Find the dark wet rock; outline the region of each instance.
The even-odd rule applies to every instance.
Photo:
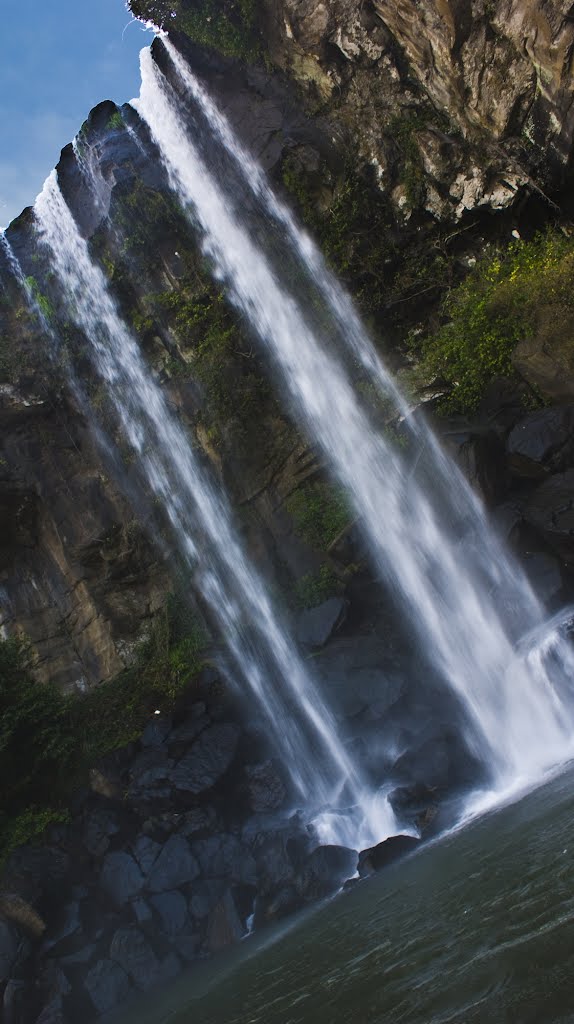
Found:
[[[163,959],[160,965],[157,977],[154,981],[154,984],[162,984],[177,977],[180,973],[182,969],[182,963],[179,957],[173,951]]]
[[[196,714],[191,713],[189,717],[175,729],[173,731],[169,739],[170,747],[177,744],[188,745],[192,743],[195,738],[209,726],[210,722],[209,716],[206,713]],[[198,707],[205,708],[202,704]]]
[[[182,836],[171,836],[164,845],[153,867],[148,880],[148,888],[155,893],[172,890],[192,881],[199,876],[200,872],[199,866],[191,851],[188,841]]]
[[[318,648],[323,647],[336,630],[341,626],[345,619],[347,608],[347,603],[342,597],[332,597],[316,607],[302,611],[297,617],[296,634],[298,641],[305,646],[311,648]]]
[[[19,942],[18,934],[15,928],[7,922],[0,919],[0,984],[8,979],[10,976],[12,968],[17,958]]]
[[[84,945],[76,951],[60,958],[59,962],[63,967],[70,966],[72,967],[80,965],[86,964],[93,960],[96,952],[97,946],[94,942],[88,945]]]
[[[177,891],[162,893],[151,897],[150,903],[159,916],[162,930],[167,936],[175,936],[183,932],[186,926],[188,917],[187,904],[186,900],[182,893]]]
[[[284,783],[273,762],[269,760],[261,764],[247,766],[245,770],[247,785],[249,806],[256,813],[263,813],[278,810],[284,803],[287,795]]]
[[[195,959],[199,950],[201,942],[199,934],[180,934],[177,938],[177,951],[184,961],[190,962]]]
[[[261,895],[256,899],[255,914],[255,926],[258,927],[273,920],[277,920],[301,906],[301,894],[293,884],[284,886],[269,896]]]
[[[144,748],[133,761],[129,769],[130,778],[136,783],[142,786],[154,781],[158,778],[167,778],[173,763],[170,759],[165,748],[154,746]]]
[[[284,831],[269,834],[265,840],[258,843],[254,853],[256,864],[259,890],[264,893],[272,892],[279,887],[284,886],[293,882],[295,874],[293,863],[288,850],[289,833]]]
[[[189,908],[191,916],[197,920],[201,920],[209,915],[221,899],[228,883],[223,879],[212,879],[198,879],[193,885],[191,889],[191,896],[189,902]]]
[[[507,441],[507,452],[510,466],[517,475],[536,478],[565,469],[572,464],[574,453],[574,406],[569,405],[558,407],[541,409],[532,413],[520,421],[512,430]]]
[[[170,776],[177,789],[197,794],[211,788],[225,773],[234,759],[239,739],[240,731],[236,725],[229,723],[211,725],[200,734],[189,753],[178,764]]]
[[[2,1024],[20,1024],[26,993],[26,985],[22,980],[10,979],[5,987],[2,1004]]]
[[[411,852],[421,843],[419,838],[406,835],[398,835],[389,838],[376,846],[361,852],[358,866],[359,874],[363,877],[378,871]]]
[[[172,720],[170,715],[154,715],[146,727],[143,733],[140,741],[143,747],[157,747],[164,744],[172,728]]]
[[[151,909],[148,903],[143,899],[139,898],[132,902],[132,909],[137,922],[141,924],[151,921],[153,917]]]
[[[208,878],[219,877],[247,885],[254,885],[256,881],[256,867],[255,862],[251,854],[236,837],[224,833],[213,836],[208,839],[194,841],[191,848],[200,865],[202,876]]]
[[[19,897],[24,903],[35,904],[39,896],[67,877],[70,870],[70,857],[66,852],[54,846],[44,846],[28,845],[20,847],[9,856],[3,871],[2,881],[3,891],[0,895],[0,912],[11,919],[18,920],[20,912],[17,901]],[[26,909],[22,906],[21,910],[25,917]],[[30,931],[36,930],[31,923]]]
[[[132,846],[133,854],[143,874],[147,877],[152,869],[162,849],[161,844],[155,841],[146,835],[140,835]]]
[[[385,636],[372,635],[368,637],[338,639],[330,643],[317,658],[316,665],[327,700],[338,718],[351,718],[368,708],[381,719],[402,694],[404,686],[404,659],[401,652],[394,650],[393,645]]]
[[[222,898],[209,916],[207,930],[207,947],[210,953],[216,952],[240,940],[244,933],[244,931],[231,890],[227,890]]]
[[[80,913],[80,905],[77,900],[63,906],[56,919],[53,927],[49,928],[45,936],[43,944],[43,950],[48,951],[55,952],[58,948],[65,940],[80,931],[82,925]]]
[[[118,833],[120,827],[118,814],[110,807],[96,807],[86,810],[83,838],[85,847],[92,856],[101,857],[107,852],[110,842],[110,837]]]
[[[100,884],[107,894],[118,907],[122,907],[133,897],[140,893],[144,885],[145,880],[141,870],[134,858],[124,851],[117,851],[106,854],[100,877]]]
[[[97,1013],[103,1014],[113,1009],[126,998],[130,990],[130,983],[127,974],[118,963],[108,959],[99,960],[90,970],[85,979],[85,987]]]
[[[151,987],[157,982],[160,969],[160,964],[158,958],[142,933],[136,926],[118,929],[114,935],[110,947],[110,959],[118,964],[140,990],[145,990]]]
[[[215,810],[210,807],[198,807],[190,810],[182,815],[178,824],[177,831],[186,836],[191,836],[203,832],[211,832],[215,831],[217,823],[217,816]]]
[[[66,1024],[66,1020],[63,1009],[63,1001],[61,997],[56,997],[44,1006],[38,1018],[36,1019],[35,1024]]]
[[[321,898],[337,891],[346,880],[355,874],[357,869],[358,855],[356,851],[341,846],[331,845],[324,845],[316,848],[307,859],[302,870],[298,874],[295,881],[296,887],[303,900],[307,902]]]
[[[537,595],[542,602],[549,603],[561,592],[563,584],[559,561],[550,554],[543,552],[535,552],[526,556],[523,560],[523,564],[529,579]]]
[[[568,562],[574,562],[574,469],[570,469],[565,472],[551,477],[539,486],[529,498],[524,507],[524,518],[541,533],[552,548]]]

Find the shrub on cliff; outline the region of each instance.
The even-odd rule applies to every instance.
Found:
[[[69,730],[68,705],[65,697],[53,687],[36,683],[26,667],[26,644],[18,638],[11,638],[0,643],[0,773],[2,780],[2,811],[10,810],[28,801],[34,802],[50,794],[69,765],[73,754],[74,742]]]
[[[454,386],[445,404],[452,411],[471,411],[476,407],[489,381],[494,378],[516,376],[511,359],[516,344],[526,337],[533,337],[544,322],[548,308],[559,308],[565,328],[570,332],[574,318],[574,239],[555,233],[536,236],[531,242],[514,241],[506,251],[491,252],[476,264],[463,282],[449,293],[443,306],[443,313],[448,320],[441,329],[424,343],[423,358],[425,372],[443,378]]]

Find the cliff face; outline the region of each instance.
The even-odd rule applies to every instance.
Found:
[[[397,163],[396,147],[406,132],[399,119],[411,116],[411,136],[424,171],[427,209],[444,216],[485,204],[496,208],[512,201],[516,188],[532,177],[539,186],[553,188],[563,180],[572,150],[574,124],[572,69],[574,29],[570,3],[514,0],[435,0],[425,4],[412,0],[379,0],[363,4],[347,0],[317,3],[312,0],[275,0],[267,5],[271,56],[299,81],[313,81],[317,92],[335,115],[348,124],[359,144],[362,157],[376,166],[382,184],[393,184],[393,165]],[[425,104],[430,104],[436,119],[434,126]],[[415,111],[422,111],[426,116],[412,118]]]
[[[498,210],[541,188],[557,197],[569,174],[573,132],[571,62],[574,31],[568,4],[498,0],[367,3],[269,0],[256,17],[250,4],[132,1],[134,13],[174,27],[176,40],[213,91],[241,137],[299,208],[377,331],[384,328],[386,355],[398,366],[405,359],[394,342],[434,310],[439,299],[494,232],[492,226],[462,236],[470,241],[466,251],[451,224],[469,212]],[[62,187],[142,344],[151,366],[232,496],[253,553],[291,599],[302,581],[323,595],[322,578],[344,587],[353,552],[326,551],[334,537],[311,540],[297,519],[297,493],[305,500],[323,486],[318,464],[270,386],[268,370],[202,270],[197,244],[173,210],[162,171],[134,143],[113,105],[104,102],[89,116],[85,137],[105,185],[103,211],[83,191],[81,172],[68,147],[58,168]],[[3,437],[0,514],[6,527],[0,551],[4,630],[22,630],[33,640],[37,676],[68,688],[88,686],[117,674],[171,586],[162,554],[146,538],[145,496],[133,503],[130,455],[119,466],[105,461],[90,433],[80,401],[67,384],[64,364],[48,360],[46,347],[5,269],[0,360]],[[524,340],[515,364],[537,384],[558,373],[564,398],[572,392],[559,367],[570,365],[569,340],[562,331],[557,362],[531,338]],[[9,234],[36,288],[29,219],[23,215]],[[477,464],[472,431],[463,441],[463,461],[476,480],[494,475]],[[92,405],[104,402],[84,360],[79,369]],[[126,236],[122,247],[103,221],[108,210]],[[486,495],[499,501],[507,487],[497,480]],[[497,443],[504,448],[507,422]]]

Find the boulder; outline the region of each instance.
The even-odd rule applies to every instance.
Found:
[[[222,898],[209,916],[207,928],[207,948],[212,954],[238,941],[243,937],[244,931],[231,890],[227,890]]]
[[[178,935],[184,931],[187,921],[187,902],[182,893],[176,890],[152,896],[149,902],[158,914],[161,922],[162,932],[171,937]]]
[[[407,835],[399,835],[388,838],[376,846],[362,851],[359,857],[358,869],[360,876],[364,877],[378,871],[413,851],[422,842],[419,838]]]
[[[26,987],[24,982],[20,980],[10,979],[7,984],[4,991],[2,1003],[2,1024],[20,1024],[26,995]]]
[[[197,840],[193,842],[191,848],[194,856],[199,863],[203,877],[208,878],[220,877],[232,882],[248,885],[256,885],[257,875],[255,862],[251,854],[236,837],[223,833],[204,840]]]
[[[172,728],[172,720],[170,715],[156,715],[150,720],[143,733],[141,739],[141,743],[144,748],[151,747],[157,747],[164,744]]]
[[[63,1010],[63,1002],[61,997],[56,997],[44,1006],[38,1018],[36,1019],[35,1024],[66,1024],[66,1019]]]
[[[354,875],[357,869],[358,855],[356,851],[338,845],[324,845],[316,848],[307,859],[302,870],[297,876],[295,882],[296,887],[302,899],[307,902],[322,898],[337,891],[345,881]]]
[[[108,959],[104,959],[97,962],[90,970],[86,976],[84,984],[93,1005],[98,1014],[103,1014],[112,1010],[127,997],[130,991],[130,983],[127,974],[118,963]]]
[[[191,897],[189,903],[189,908],[191,916],[196,920],[201,920],[207,917],[220,901],[226,888],[227,884],[224,879],[198,879],[193,885],[191,889]]]
[[[48,929],[42,945],[43,951],[56,951],[62,943],[81,929],[80,905],[78,901],[74,901],[66,904],[61,908],[53,924]]]
[[[145,991],[151,987],[157,982],[160,971],[160,964],[156,955],[140,930],[134,926],[120,928],[114,934],[110,947],[110,957],[130,978],[137,988]]]
[[[144,886],[145,878],[134,858],[124,851],[114,851],[105,856],[100,877],[100,885],[116,905],[121,908],[132,898],[140,893]]]
[[[152,869],[148,879],[148,887],[151,892],[157,893],[175,889],[192,881],[199,876],[200,872],[199,866],[191,851],[188,841],[182,836],[171,836],[164,845]]]
[[[146,835],[140,835],[132,846],[132,852],[143,874],[147,877],[152,869],[162,849],[161,843],[156,842]]]
[[[296,636],[299,643],[310,648],[318,648],[323,647],[331,636],[342,624],[346,616],[347,603],[342,597],[332,597],[315,607],[300,612],[297,618],[296,629]]]
[[[18,894],[11,892],[0,892],[0,913],[6,920],[14,922],[23,932],[35,938],[40,938],[46,930],[46,923],[31,903]]]
[[[239,739],[240,731],[236,725],[229,723],[211,725],[200,734],[189,753],[181,760],[171,773],[170,777],[177,789],[197,794],[211,788],[225,773],[234,759]]]
[[[92,807],[85,811],[83,838],[85,847],[92,856],[101,857],[106,853],[110,842],[110,837],[117,833],[120,827],[118,814],[110,807]]]
[[[559,561],[550,554],[543,552],[535,552],[527,555],[523,560],[523,564],[530,582],[538,597],[543,603],[548,603],[558,596],[562,588],[563,584]]]
[[[269,760],[261,764],[247,766],[245,770],[249,805],[252,811],[256,813],[263,813],[277,810],[284,804],[287,795],[285,786],[272,761]]]
[[[0,919],[0,985],[8,980],[18,955],[19,939],[15,928],[9,922]]]
[[[541,409],[530,414],[519,422],[511,431],[507,440],[506,449],[510,468],[516,475],[534,478],[543,478],[550,473],[566,469],[571,464],[574,454],[574,405]]]
[[[574,469],[570,469],[565,472],[551,477],[542,483],[530,496],[524,507],[524,518],[541,533],[552,548],[568,562],[574,562]]]

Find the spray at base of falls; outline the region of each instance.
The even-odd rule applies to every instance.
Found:
[[[335,287],[314,247],[271,193],[254,161],[245,156],[226,123],[177,57],[174,65],[183,89],[189,91],[212,130],[204,144],[192,113],[165,78],[148,50],[141,53],[142,89],[135,106],[160,150],[172,187],[203,234],[203,249],[229,296],[261,340],[307,434],[321,447],[333,472],[353,502],[376,563],[399,595],[433,666],[459,696],[469,718],[469,744],[491,772],[495,788],[506,788],[511,779],[536,776],[573,753],[574,713],[571,647],[564,636],[557,636],[551,665],[531,652],[524,658],[514,648],[520,632],[542,626],[544,613],[523,573],[512,563],[489,528],[480,504],[425,426],[411,427],[412,435],[426,445],[427,478],[423,487],[405,469],[404,460],[376,425],[332,345],[332,329],[358,355],[376,383],[405,413],[406,405],[375,354],[343,289]],[[321,331],[282,268],[297,262],[314,280],[315,291],[332,315],[331,329]],[[261,238],[272,216],[288,242],[264,248],[256,239],[253,207],[246,212],[238,196],[250,191],[258,207]],[[205,150],[214,146],[226,160],[226,177],[210,168],[221,166]]]
[[[331,715],[322,700],[313,681],[272,608],[263,583],[240,546],[228,506],[207,475],[181,426],[170,412],[160,389],[144,362],[136,341],[118,312],[102,271],[94,262],[60,190],[54,171],[36,202],[35,217],[40,239],[51,251],[52,265],[72,317],[90,341],[93,366],[106,384],[126,437],[137,456],[148,486],[163,504],[179,549],[226,642],[235,675],[243,680],[265,715],[279,753],[310,817],[315,818],[321,839],[353,846],[369,846],[396,831],[396,821],[385,794],[372,792],[345,751]]]

